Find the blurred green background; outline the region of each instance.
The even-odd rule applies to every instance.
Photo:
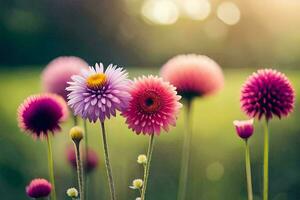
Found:
[[[195,53],[204,54],[216,60],[224,68],[225,78],[225,88],[216,95],[195,101],[193,112],[193,140],[187,200],[246,200],[243,142],[236,136],[232,121],[236,119],[246,119],[245,115],[240,111],[239,96],[240,89],[247,76],[260,67],[272,67],[285,73],[289,77],[297,92],[300,91],[300,55],[300,1],[292,0],[231,1],[213,0],[53,0],[36,1],[29,0],[1,0],[0,5],[0,91],[2,95],[0,99],[0,189],[1,199],[10,200],[26,199],[25,187],[31,179],[38,177],[47,177],[47,154],[45,141],[33,141],[30,136],[20,132],[16,120],[16,108],[29,95],[41,91],[40,74],[45,65],[54,58],[61,55],[74,55],[82,58],[92,65],[96,62],[112,63],[124,66],[129,72],[131,78],[145,74],[157,74],[160,66],[171,57],[180,53]],[[299,154],[300,148],[298,100],[294,113],[288,118],[281,120],[272,120],[270,127],[271,136],[270,157],[270,200],[298,200],[300,196],[300,159]],[[119,199],[124,200],[136,199],[138,193],[129,189],[132,179],[142,177],[142,169],[136,162],[137,154],[145,153],[149,137],[136,135],[127,129],[123,118],[118,117],[107,122],[107,127],[113,167]],[[161,200],[176,200],[184,125],[181,112],[177,126],[168,133],[164,133],[156,139],[147,198]],[[59,200],[66,199],[65,190],[76,185],[76,175],[66,161],[65,150],[70,143],[68,131],[72,125],[72,120],[63,125],[62,133],[56,135],[53,142],[54,148],[55,170]],[[92,175],[90,182],[90,199],[108,199],[108,188],[104,166],[99,124],[90,124],[89,129],[89,137],[93,148],[99,152],[100,166]],[[255,135],[250,139],[253,172],[255,199],[261,199],[262,179],[262,130],[260,122],[255,123]]]

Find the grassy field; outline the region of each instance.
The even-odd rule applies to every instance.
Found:
[[[216,95],[195,101],[193,105],[193,137],[187,200],[241,200],[246,199],[246,187],[245,183],[243,142],[236,136],[232,121],[236,119],[243,119],[247,117],[240,111],[239,102],[240,87],[252,70],[225,70],[226,81],[224,89]],[[47,156],[45,141],[34,141],[27,135],[19,131],[16,120],[16,110],[18,106],[28,95],[40,92],[40,71],[25,68],[20,70],[6,71],[0,71],[0,90],[2,95],[0,99],[0,148],[0,189],[1,199],[12,200],[26,199],[24,190],[25,186],[33,177],[47,177]],[[300,155],[299,114],[297,101],[296,109],[293,114],[287,119],[271,121],[270,128],[271,136],[270,167],[270,200],[295,200],[300,198]],[[142,177],[142,168],[136,164],[137,155],[146,151],[148,136],[137,136],[127,129],[123,118],[118,117],[106,122],[113,168],[119,200],[126,200],[135,199],[138,193],[129,189],[132,179]],[[164,133],[157,137],[154,151],[148,190],[148,200],[175,200],[177,193],[178,177],[184,126],[181,112],[177,126],[168,133]],[[76,178],[75,173],[66,162],[65,149],[71,142],[67,133],[72,124],[72,119],[68,123],[64,124],[62,132],[56,135],[53,142],[57,185],[59,200],[66,199],[65,191],[68,187],[76,186]],[[107,200],[107,188],[100,132],[100,124],[89,124],[89,138],[92,147],[100,153],[100,165],[97,171],[93,173],[90,182],[89,195],[92,199]],[[256,121],[256,131],[250,142],[255,199],[261,199],[262,167],[262,131],[260,122]],[[291,80],[296,90],[300,92],[300,71],[284,71]],[[153,70],[140,70],[130,68],[130,77],[151,73]]]

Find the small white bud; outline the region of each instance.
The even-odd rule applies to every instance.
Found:
[[[147,162],[147,156],[143,154],[142,154],[138,156],[137,162],[140,164],[146,164]]]
[[[132,189],[141,189],[143,186],[143,180],[141,179],[135,179],[134,181],[133,179],[132,186],[129,187]]]
[[[66,193],[67,193],[68,196],[72,198],[77,198],[78,196],[78,192],[76,188],[69,188]]]

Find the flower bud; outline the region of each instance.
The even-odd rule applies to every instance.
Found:
[[[249,119],[251,120],[243,120],[241,121],[235,120],[233,123],[236,129],[238,136],[242,138],[243,139],[247,139],[252,136],[252,135],[254,131],[254,127],[253,125],[254,119]]]
[[[74,142],[80,142],[83,138],[83,133],[84,133],[83,129],[78,126],[74,126],[70,131],[69,134],[71,138]]]
[[[72,198],[77,198],[78,196],[78,192],[76,188],[69,188],[66,193],[67,193],[68,196]]]
[[[29,197],[34,198],[41,198],[46,197],[51,193],[52,187],[50,183],[45,179],[37,178],[38,179],[33,179],[30,183],[26,188],[26,192]]]
[[[142,154],[138,156],[137,162],[140,164],[146,164],[147,162],[147,156],[143,154]]]
[[[132,189],[141,189],[143,186],[143,180],[141,179],[135,179],[134,181],[133,179],[132,186],[129,187]]]

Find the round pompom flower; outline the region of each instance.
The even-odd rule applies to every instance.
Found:
[[[54,93],[60,95],[67,101],[67,91],[64,89],[68,86],[67,82],[71,81],[71,76],[74,75],[80,74],[81,70],[82,69],[86,69],[88,68],[88,64],[82,59],[78,57],[72,56],[63,56],[55,59],[50,62],[46,67],[42,73],[42,85],[44,89],[45,92]]]
[[[52,94],[40,94],[38,95],[32,95],[25,99],[23,103],[19,106],[18,111],[18,122],[19,126],[23,131],[31,133],[34,138],[41,138],[46,135],[50,132],[54,133],[56,131],[60,130],[60,123],[66,120],[68,116],[68,108],[66,103],[62,97],[58,95]]]
[[[241,92],[241,105],[242,109],[248,116],[252,117],[256,117],[260,119],[264,116],[268,122],[274,115],[280,118],[283,116],[287,116],[289,113],[293,111],[295,98],[295,93],[293,88],[290,82],[286,76],[282,73],[272,69],[262,69],[251,75],[247,80],[243,86]]]
[[[199,96],[203,96],[211,94],[216,92],[222,88],[224,84],[224,79],[222,71],[219,65],[214,61],[208,57],[201,55],[190,54],[186,55],[179,55],[172,58],[165,64],[163,65],[160,73],[164,80],[168,81],[177,88],[177,92],[184,98],[189,99]]]
[[[86,158],[85,159],[86,155],[85,151],[82,152],[84,164],[84,168],[87,172],[91,172],[98,166],[99,160],[98,154],[92,149],[90,148],[88,148],[87,159]],[[67,159],[70,165],[75,169],[77,168],[76,159],[76,155],[75,150],[73,146],[70,146],[66,151]]]
[[[52,187],[50,183],[47,180],[38,178],[31,181],[30,183],[26,188],[26,192],[29,197],[34,198],[40,198],[47,197],[51,192]]]
[[[144,76],[141,78],[135,79],[132,88],[131,92],[132,98],[129,103],[129,107],[122,113],[126,118],[126,122],[130,128],[138,134],[142,133],[145,134],[151,135],[155,134],[159,135],[162,128],[168,132],[169,124],[175,126],[178,113],[181,106],[183,106],[179,102],[181,97],[176,94],[176,88],[167,82],[163,81],[162,78],[151,76],[146,77]]]
[[[128,74],[121,68],[117,68],[117,66],[109,65],[105,71],[101,62],[100,65],[96,64],[95,68],[90,67],[89,70],[82,70],[82,74],[78,75],[72,76],[72,82],[69,82],[70,87],[67,87],[67,91],[69,91],[68,98],[69,99],[68,103],[73,110],[75,115],[80,115],[82,118],[87,119],[91,122],[96,122],[98,118],[102,123],[107,118],[109,118],[116,115],[116,110],[120,111],[127,107],[130,99],[129,88],[130,90],[130,82],[128,78]]]

